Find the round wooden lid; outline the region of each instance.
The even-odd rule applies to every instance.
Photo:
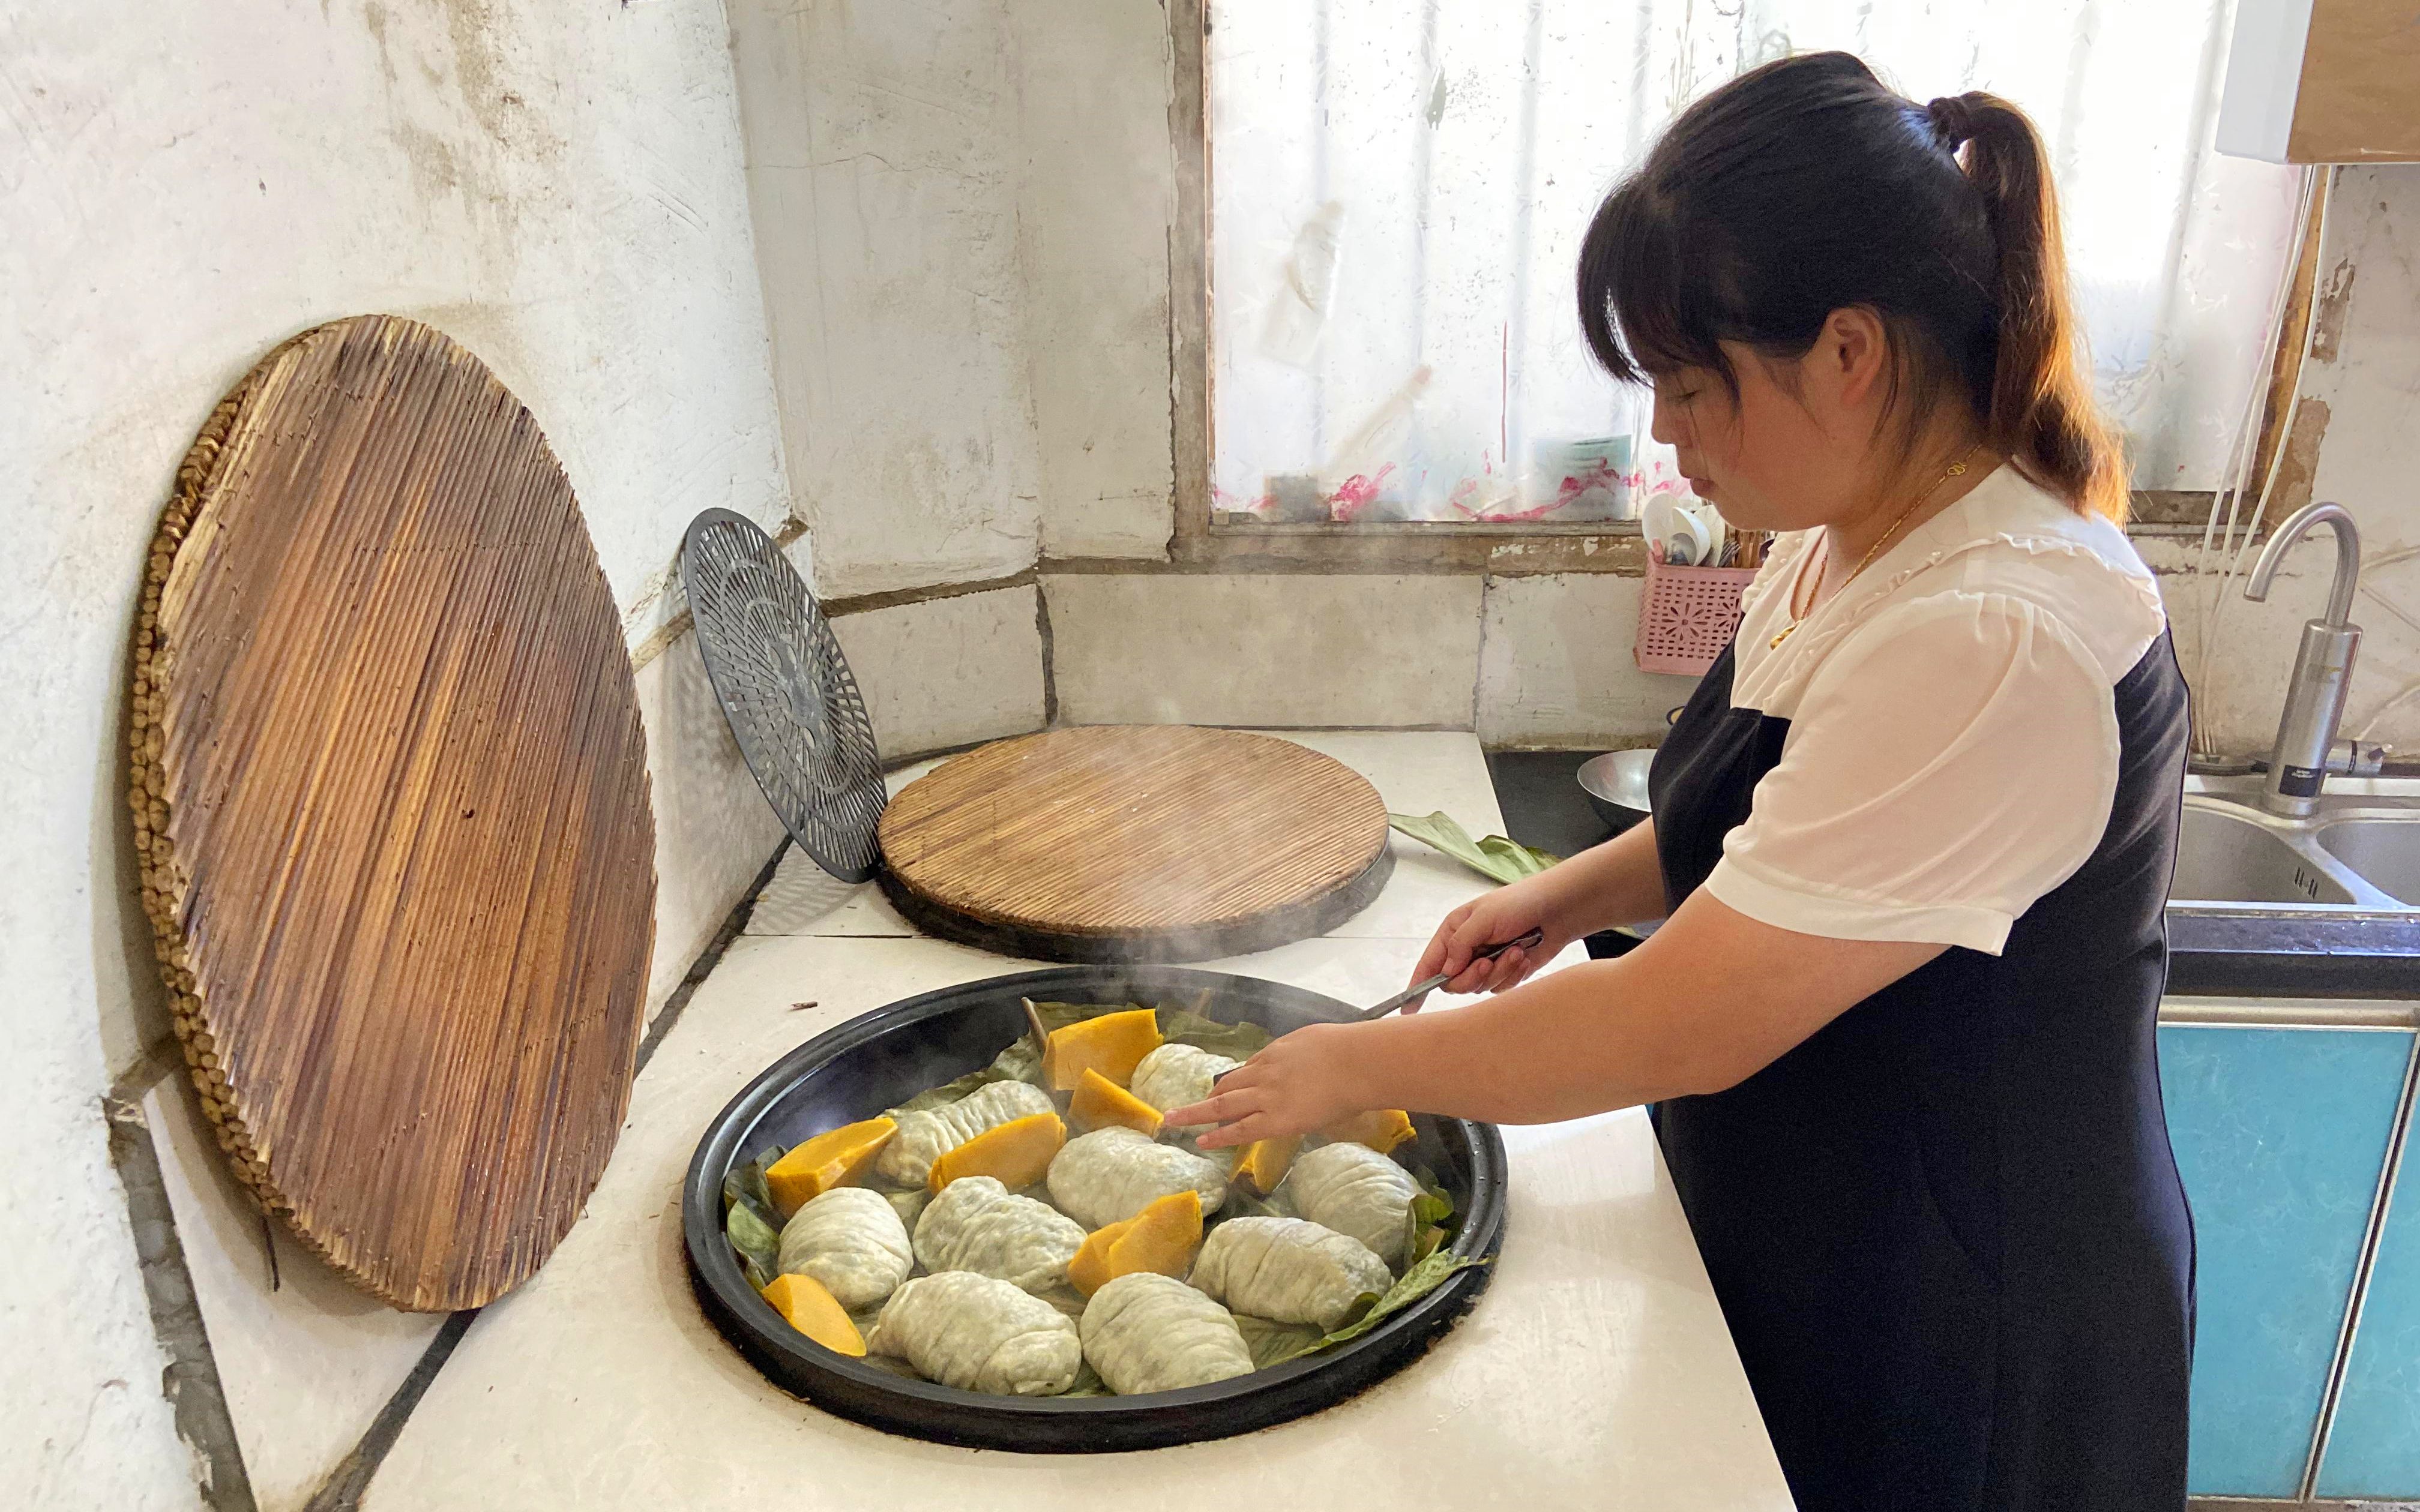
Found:
[[[567,481],[529,411],[471,354],[427,325],[373,315],[317,327],[274,350],[217,407],[181,468],[151,551],[133,656],[133,813],[147,913],[202,1103],[240,1181],[339,1272],[395,1306],[444,1311],[488,1303],[535,1271],[566,1231],[602,1171],[626,1109],[653,934],[654,842],[644,745],[620,620]]]
[[[1262,949],[1326,931],[1368,904],[1391,871],[1387,811],[1374,787],[1341,763],[1286,740],[1249,733],[1178,726],[1112,726],[1066,729],[1001,742],[952,760],[900,791],[879,823],[885,890],[910,919],[937,934],[1036,959],[1082,961],[1197,961]]]

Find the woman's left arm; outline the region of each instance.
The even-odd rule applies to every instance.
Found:
[[[2053,614],[2010,595],[1951,591],[1880,613],[1827,656],[1801,702],[1780,761],[1758,780],[1747,820],[1725,836],[1722,861],[1643,945],[1623,956],[1548,974],[1484,1003],[1409,1019],[1306,1028],[1279,1040],[1221,1081],[1218,1097],[1169,1114],[1170,1123],[1219,1122],[1211,1145],[1305,1132],[1342,1113],[1388,1106],[1513,1123],[1552,1120],[1737,1085],[1844,1011],[1954,945],[1996,955],[2017,917],[2084,864],[2108,824],[2120,751],[2108,667]]]
[[[1361,1108],[1404,1107],[1504,1124],[1556,1121],[1653,1101],[1728,1088],[1765,1066],[1843,1011],[1939,955],[1938,944],[1826,938],[1776,928],[1731,909],[1701,888],[1639,947],[1619,958],[1574,965],[1468,1006],[1361,1024],[1312,1026],[1282,1037],[1223,1079],[1212,1099],[1169,1115],[1170,1124],[1219,1124],[1199,1142],[1208,1148],[1301,1134]]]

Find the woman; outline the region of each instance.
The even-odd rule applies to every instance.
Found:
[[[1414,971],[1494,1000],[1447,1013],[1306,1029],[1280,1040],[1173,1122],[1219,1123],[1205,1146],[1298,1133],[1353,1110],[1397,1105],[1503,1122],[1543,1122],[1652,1102],[1668,1163],[1801,1509],[2180,1508],[2192,1315],[2192,1232],[2161,1113],[2153,1039],[2186,740],[2186,701],[2153,581],[2120,532],[2124,472],[2080,372],[2043,147],[2015,107],[1979,92],[1918,106],[1884,87],[1858,59],[1833,53],[1769,64],[1696,103],[1595,215],[1579,266],[1580,320],[1597,358],[1615,378],[1653,383],[1654,434],[1734,526],[1785,532],[1747,595],[1737,639],[1700,683],[1653,764],[1653,823],[1451,913]],[[1533,967],[1591,930],[1664,918],[1638,949],[1523,982]],[[1472,952],[1536,927],[1544,944],[1487,964]]]

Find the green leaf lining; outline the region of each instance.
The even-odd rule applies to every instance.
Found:
[[[1323,1338],[1315,1326],[1307,1324],[1289,1324],[1236,1314],[1234,1320],[1253,1358],[1255,1369],[1263,1369],[1306,1353],[1319,1346]]]
[[[734,1202],[726,1216],[726,1236],[749,1273],[751,1284],[761,1290],[778,1272],[779,1232],[751,1201]]]
[[[1494,834],[1475,842],[1461,825],[1441,810],[1423,817],[1389,813],[1389,825],[1395,831],[1418,840],[1498,883],[1510,883],[1544,871],[1557,863],[1560,857]]]
[[[1421,1189],[1409,1205],[1405,1251],[1407,1271],[1438,1251],[1450,1236],[1449,1222],[1454,1211],[1451,1198],[1435,1180],[1433,1174],[1423,1169],[1414,1172]]]

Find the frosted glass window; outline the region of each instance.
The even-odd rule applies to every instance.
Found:
[[[2061,192],[2074,285],[2102,398],[2127,433],[2137,488],[2214,488],[2257,363],[2267,302],[2288,250],[2296,184],[2290,169],[2217,156],[2212,140],[2232,8],[2225,0],[1745,0],[1723,6],[1680,0],[1213,0],[1206,51],[1212,189],[1213,508],[1236,518],[1569,523],[1629,516],[1642,494],[1672,481],[1668,455],[1647,440],[1644,399],[1594,370],[1577,331],[1573,286],[1577,247],[1600,197],[1687,101],[1744,69],[1796,50],[1850,49],[1919,100],[1979,87],[2008,96],[2032,114],[2050,146]]]

